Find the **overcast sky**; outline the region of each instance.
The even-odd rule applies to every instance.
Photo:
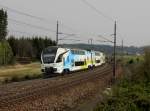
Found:
[[[97,40],[103,40],[96,35],[102,35],[112,40],[111,34],[113,34],[114,23],[106,18],[98,14],[80,0],[0,0],[0,4],[17,10],[23,12],[44,18],[48,20],[48,23],[25,16],[19,15],[8,10],[8,14],[9,18],[21,21],[53,30],[56,30],[56,21],[59,20],[60,24],[60,32],[78,34],[78,36],[73,38],[82,40],[86,44],[89,38],[93,38],[95,44],[102,44],[97,42]],[[122,38],[127,46],[133,45],[135,46],[150,45],[150,12],[149,14],[150,6],[150,0],[86,0],[93,5],[99,10],[112,18],[117,20],[118,28],[117,36],[118,40],[116,41],[120,44]],[[25,25],[19,25],[13,22],[14,21],[9,21],[9,26],[10,34],[21,35],[30,35],[34,34],[43,35],[47,35],[53,39],[55,39],[55,32],[47,31],[42,30],[29,27]],[[14,31],[21,31],[26,33],[19,33]],[[61,38],[64,36],[62,35],[59,37]],[[64,42],[69,42],[68,40]]]

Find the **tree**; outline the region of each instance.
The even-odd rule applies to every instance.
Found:
[[[7,18],[7,12],[2,9],[0,11],[0,41],[5,40],[5,39],[7,35],[7,27],[8,23]]]
[[[14,57],[13,59],[13,54],[12,49],[7,41],[4,41],[0,42],[0,65],[4,65],[13,63],[14,61],[13,62]]]
[[[18,53],[18,39],[13,36],[10,36],[7,41],[8,41],[12,49],[12,50],[15,57]]]

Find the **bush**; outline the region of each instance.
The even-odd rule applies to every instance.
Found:
[[[128,76],[122,80],[112,88],[113,90],[113,95],[108,97],[93,110],[96,111],[150,111],[150,49],[146,49],[144,58],[144,62],[139,65],[133,64],[133,59],[130,60],[128,65],[126,68],[132,73],[131,78]]]
[[[16,82],[20,81],[20,78],[17,76],[13,76],[11,80],[11,82]]]
[[[14,62],[13,53],[11,48],[8,42],[7,41],[4,41],[0,42],[0,65],[5,65],[10,64]]]
[[[134,60],[132,59],[130,60],[129,60],[128,64],[133,64],[134,62]]]

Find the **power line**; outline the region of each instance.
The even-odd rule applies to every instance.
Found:
[[[101,11],[99,10],[91,4],[86,0],[80,0],[89,7],[98,14],[104,17],[109,20],[114,22],[114,19],[111,17],[105,14]]]
[[[19,11],[15,9],[10,8],[6,6],[0,4],[1,8],[2,6],[3,8],[8,10],[14,13],[16,13],[20,15],[28,16],[28,17],[42,21],[48,23],[53,23],[51,22],[45,18],[37,16],[24,12]],[[72,30],[70,31],[75,31],[73,29],[63,24],[61,25],[63,26],[67,29]],[[53,25],[55,24],[54,22]]]
[[[2,6],[3,8],[15,13],[19,14],[20,15],[28,16],[28,17],[36,19],[47,23],[50,23],[49,20],[45,19],[46,18],[36,16],[28,13],[19,11],[15,9],[10,8],[6,6],[0,4],[1,8]],[[27,26],[36,28],[48,31],[55,32],[56,32],[56,31],[46,28],[39,26],[34,25],[20,21],[12,19],[9,21],[12,21],[16,23],[21,24],[27,25]],[[62,26],[65,26],[63,27],[73,32],[78,32],[76,31],[72,28],[61,23]],[[65,35],[68,33],[60,33]],[[78,35],[82,36],[79,34],[78,34]]]
[[[10,8],[6,6],[0,4],[1,7],[14,13],[16,13],[20,15],[28,16],[28,17],[42,21],[48,23],[50,23],[50,21],[44,18],[33,15],[25,12],[19,11],[15,9]]]
[[[32,35],[32,36],[36,34],[33,34],[26,32],[15,30],[11,30],[13,29],[7,31],[12,32],[23,34]]]
[[[46,31],[57,32],[51,29],[39,26],[27,23],[26,23],[22,21],[17,20],[9,18],[7,19],[18,24],[22,24],[27,26],[30,27],[40,29]]]
[[[78,37],[74,34],[66,34],[66,36],[60,38],[60,39],[64,39],[69,38]]]
[[[100,40],[96,40],[96,41],[101,42],[108,43],[109,41]]]
[[[65,40],[76,41],[80,41],[82,40],[72,39],[58,39],[61,40]]]
[[[49,28],[41,27],[41,26],[37,26],[37,25],[29,24],[29,23],[26,23],[22,21],[18,21],[19,20],[11,19],[11,18],[8,18],[8,20],[9,20],[20,25],[21,24],[22,25],[22,24],[28,26],[28,27],[36,28],[36,29],[44,30],[44,31],[50,31],[56,33],[57,32],[51,29],[48,29]],[[67,35],[67,36],[75,36],[77,34],[63,33],[63,32],[58,32],[58,34]],[[16,31],[16,32],[19,32],[22,33],[21,31]],[[24,32],[23,33],[24,33]]]
[[[6,6],[0,4],[0,6],[12,12],[22,15],[27,16],[31,18],[37,19],[38,20],[43,21],[47,23],[48,23],[50,22],[46,19],[41,17],[35,16],[31,14],[24,12],[19,11],[15,9],[10,8]],[[55,32],[55,33],[57,32],[51,29],[39,26],[38,26],[31,24],[16,20],[12,19],[9,19],[9,20],[14,22],[18,24],[22,24],[27,26],[39,29],[46,31],[48,31]],[[95,11],[99,14],[103,16],[108,19],[113,21],[114,20],[110,17],[106,15],[102,12],[95,8],[95,7],[85,0],[80,0],[82,1],[92,9]],[[68,35],[79,37],[76,35],[82,36],[84,35],[79,34],[75,34],[61,33],[59,31],[59,34]],[[71,28],[63,24],[61,25],[65,27],[65,28],[70,30],[74,32],[75,31]]]
[[[17,33],[30,35],[35,36],[47,36],[45,35],[40,35],[27,32],[17,30],[9,29],[8,32],[13,32]]]
[[[78,32],[72,28],[71,27],[66,25],[62,23],[60,24],[65,27],[67,29],[73,32]]]
[[[51,22],[45,18],[37,16],[24,12],[19,11],[15,9],[10,8],[6,6],[0,4],[1,8],[2,6],[3,8],[8,10],[14,13],[16,13],[20,15],[28,16],[28,17],[42,21],[48,23],[53,23]],[[63,26],[67,29],[72,30],[70,31],[75,31],[73,29],[68,26],[67,26],[63,24],[61,25]],[[55,24],[54,22],[53,25]]]
[[[104,37],[100,35],[97,37],[99,37],[107,41],[108,42],[109,42],[113,43],[114,42],[110,40],[105,37]]]

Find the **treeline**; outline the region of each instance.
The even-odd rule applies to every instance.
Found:
[[[32,59],[39,60],[41,55],[42,50],[46,47],[51,46],[52,46],[56,45],[55,41],[54,41],[47,37],[44,37],[44,38],[36,36],[37,37],[25,37],[15,38],[14,36],[10,36],[7,40],[11,47],[14,55],[16,57],[28,57]]]

